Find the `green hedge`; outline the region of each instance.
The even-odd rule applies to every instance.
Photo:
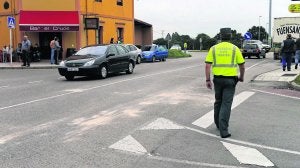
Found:
[[[183,52],[185,51],[175,50],[177,49],[173,49],[169,50],[169,52],[168,57],[171,58],[180,58],[187,57],[191,57],[191,55],[189,54]]]
[[[300,85],[300,76],[299,74],[295,80],[295,83],[299,85]]]

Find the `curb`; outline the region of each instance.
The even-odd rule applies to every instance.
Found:
[[[294,82],[291,82],[289,83],[292,88],[298,91],[300,91],[300,85],[299,85]]]
[[[21,67],[0,67],[0,69],[56,69],[60,66],[35,66],[27,67],[23,67],[19,66]]]

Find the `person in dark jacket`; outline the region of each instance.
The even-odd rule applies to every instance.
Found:
[[[288,71],[291,71],[291,68],[292,56],[294,52],[294,47],[295,43],[291,36],[291,34],[287,34],[287,39],[283,41],[281,46],[282,46],[281,50],[282,56],[282,63],[283,71],[287,70],[286,69],[286,67]]]
[[[295,53],[295,69],[299,68],[298,67],[300,56],[300,38],[298,38],[295,43],[296,52]]]

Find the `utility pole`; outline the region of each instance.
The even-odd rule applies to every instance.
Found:
[[[272,0],[269,0],[269,29],[268,34],[269,32],[268,45],[269,43],[269,38],[272,37],[271,34],[271,29],[272,21],[271,23],[272,11]]]
[[[260,31],[261,27],[260,29],[261,25],[260,27],[260,18],[263,16],[259,16],[259,29],[258,36],[258,40],[260,40],[260,33],[261,35]]]

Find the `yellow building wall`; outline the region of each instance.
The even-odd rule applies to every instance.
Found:
[[[117,0],[104,0],[101,2],[81,0],[80,2],[81,10],[83,16],[88,15],[88,17],[98,17],[100,21],[100,26],[103,26],[103,43],[106,44],[110,43],[111,38],[114,38],[114,42],[117,42],[118,38],[117,37],[117,28],[124,28],[124,40],[123,38],[124,43],[134,43],[134,0],[123,0],[123,6],[117,5]],[[87,45],[95,44],[97,36],[99,35],[95,35],[95,30],[85,30],[83,25],[81,30],[83,30],[81,35],[82,39],[82,44],[89,44]],[[86,36],[86,31],[88,34],[88,39]],[[82,23],[84,23],[83,21],[82,19]]]
[[[23,0],[21,1],[23,10],[27,10],[42,11],[72,11],[76,10],[76,0]]]

